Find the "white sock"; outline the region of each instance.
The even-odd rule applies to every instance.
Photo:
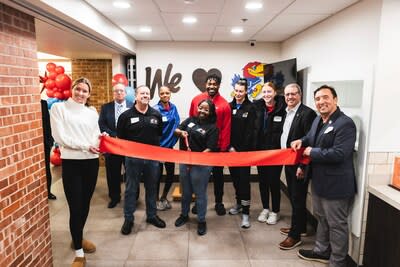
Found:
[[[82,247],[81,249],[75,250],[75,253],[76,257],[84,257],[84,252]]]

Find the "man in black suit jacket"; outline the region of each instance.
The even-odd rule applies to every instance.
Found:
[[[126,95],[125,86],[121,83],[114,85],[113,90],[113,96],[114,100],[110,102],[105,104],[101,107],[101,111],[99,117],[99,125],[101,132],[106,132],[112,137],[116,137],[116,127],[119,115],[123,113],[126,110],[132,107],[133,103],[125,100]],[[124,160],[123,156],[111,154],[105,154],[106,173],[107,179],[107,183],[109,191],[110,202],[108,204],[108,208],[113,208],[120,202],[121,196],[121,189],[120,184],[122,179],[121,174],[121,168]]]
[[[312,250],[299,249],[298,256],[302,259],[329,263],[331,267],[345,267],[349,240],[348,218],[351,204],[356,192],[356,185],[353,161],[353,154],[356,137],[356,127],[352,119],[344,114],[337,105],[337,93],[331,86],[324,85],[314,91],[314,98],[317,110],[321,114],[314,121],[308,134],[299,140],[292,142],[291,147],[296,150],[301,147],[305,147],[303,154],[311,158],[312,198],[314,214],[318,221],[315,246]]]
[[[307,231],[306,225],[307,225],[306,219],[307,215],[306,204],[306,198],[308,190],[308,179],[304,175],[303,167],[299,165],[289,165],[285,167],[285,173],[290,202],[292,207],[292,211],[291,226],[288,228],[281,228],[280,232],[288,237],[278,245],[280,248],[286,250],[292,249],[302,243],[301,238]],[[281,148],[289,148],[291,142],[300,138],[307,134],[316,115],[316,113],[309,107],[301,103],[302,96],[301,87],[297,84],[293,83],[286,86],[284,90],[285,101],[287,105],[286,114],[281,137]]]

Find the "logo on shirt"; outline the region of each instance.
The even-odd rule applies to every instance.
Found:
[[[206,133],[206,131],[204,129],[200,128],[199,127],[196,131],[200,133],[201,135],[205,135]]]
[[[154,118],[152,118],[151,120],[150,118],[150,123],[153,124],[158,124],[158,120]]]

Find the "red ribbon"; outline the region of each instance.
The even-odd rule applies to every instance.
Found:
[[[194,165],[219,166],[261,166],[284,165],[292,165],[302,163],[307,164],[309,160],[301,156],[304,149],[296,151],[289,149],[268,150],[247,152],[211,152],[207,153],[199,152],[192,152],[154,146],[126,140],[114,138],[107,136],[103,136],[100,140],[100,152],[105,153],[109,153],[126,156],[165,162],[173,162]]]

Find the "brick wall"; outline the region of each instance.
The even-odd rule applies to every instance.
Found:
[[[50,226],[43,149],[38,73],[38,66],[36,56],[36,42],[34,21],[32,17],[0,3],[0,266],[52,266]]]
[[[111,59],[73,59],[71,63],[72,63],[72,79],[74,80],[81,77],[87,77],[91,82],[93,87],[90,98],[90,105],[95,106],[99,113],[101,105],[112,100],[111,84],[112,76],[112,64]]]

